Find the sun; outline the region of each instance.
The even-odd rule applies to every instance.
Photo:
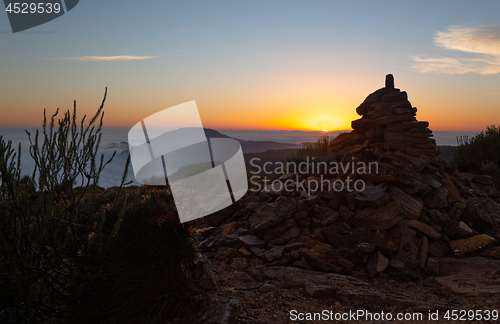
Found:
[[[328,129],[323,129],[323,132],[328,132]]]

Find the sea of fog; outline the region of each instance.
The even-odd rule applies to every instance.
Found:
[[[266,141],[274,141],[282,143],[298,143],[316,141],[319,137],[323,135],[323,132],[319,131],[271,130],[217,130],[226,135],[243,140]],[[464,136],[472,137],[481,131],[433,131],[434,137],[438,145],[448,145],[457,146],[457,137]],[[334,137],[340,133],[349,131],[335,131],[327,133],[329,136]]]
[[[103,171],[99,185],[106,188],[120,184],[125,165],[126,160],[128,156],[128,145],[127,141],[128,129],[104,129],[102,133],[102,139],[99,154],[104,154],[104,158],[109,158],[116,150],[116,156],[110,164]],[[295,131],[273,130],[217,130],[220,132],[231,137],[243,140],[264,141],[273,141],[281,143],[298,143],[314,141],[318,139],[324,133],[317,131]],[[18,143],[21,143],[21,168],[24,175],[32,172],[34,168],[34,163],[29,153],[29,140],[24,128],[20,128],[0,127],[0,136],[3,136],[4,140],[9,140],[13,142],[13,147],[17,150]],[[471,137],[480,132],[458,132],[434,131],[433,133],[438,145],[457,145],[457,136],[467,136]],[[130,169],[127,177],[127,181],[133,181],[134,184],[138,184],[133,175],[132,169]],[[336,136],[340,132],[330,132],[328,136]],[[28,130],[34,135],[36,128],[29,128]]]

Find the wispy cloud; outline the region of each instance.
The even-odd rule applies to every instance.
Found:
[[[462,74],[470,72],[478,73],[483,75],[500,73],[500,25],[487,25],[474,27],[452,26],[445,32],[437,32],[434,41],[435,45],[446,49],[459,51],[465,53],[470,53],[481,54],[477,58],[454,58],[450,57],[438,58],[429,58],[418,56],[412,56],[411,58],[414,62],[413,68],[421,73],[431,72],[455,74]]]
[[[453,26],[448,29],[448,32],[438,32],[433,40],[437,45],[447,49],[456,50],[467,52],[486,54],[500,56],[500,25],[484,25],[486,26],[468,27]]]
[[[462,74],[470,72],[478,73],[483,75],[500,73],[500,58],[476,58],[478,59],[470,58],[424,58],[415,56],[411,58],[415,62],[413,68],[418,71],[423,73],[432,72],[454,74]]]
[[[137,60],[142,60],[155,58],[155,56],[133,56],[124,55],[120,56],[95,56],[73,57],[67,57],[53,58],[56,59],[62,60],[83,61],[116,61]]]

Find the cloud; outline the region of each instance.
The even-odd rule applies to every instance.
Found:
[[[492,25],[488,26],[466,27],[454,26],[450,27],[447,32],[438,32],[434,39],[435,44],[444,48],[452,50],[457,50],[467,52],[493,55],[496,56],[500,56],[500,25]]]
[[[500,58],[486,59],[488,58],[483,59],[479,58],[478,59],[468,58],[423,58],[416,56],[412,57],[414,63],[413,68],[418,71],[424,73],[432,72],[454,74],[462,74],[470,72],[478,73],[483,75],[500,73]]]
[[[500,25],[488,25],[486,26],[467,27],[459,26],[452,26],[445,32],[437,32],[434,41],[435,45],[445,49],[459,51],[463,53],[470,53],[479,54],[479,57],[473,58],[454,58],[450,57],[440,58],[427,58],[419,56],[412,56],[411,59],[414,62],[413,69],[423,73],[432,72],[454,74],[462,74],[470,72],[478,73],[483,75],[500,73]]]
[[[136,60],[142,60],[155,58],[155,56],[133,56],[124,55],[120,56],[95,56],[73,57],[67,57],[55,58],[58,59],[62,60],[83,61],[115,61]]]

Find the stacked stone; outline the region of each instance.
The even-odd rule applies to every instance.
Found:
[[[435,176],[419,178],[418,172],[409,178],[396,179],[378,178],[361,192],[343,193],[319,192],[309,195],[304,192],[285,192],[266,186],[259,195],[248,197],[240,207],[232,207],[207,218],[215,227],[202,229],[200,234],[206,239],[200,244],[200,249],[212,260],[217,268],[245,271],[257,278],[269,267],[282,266],[348,274],[358,271],[365,271],[368,276],[375,276],[381,272],[422,271],[431,275],[439,274],[439,260],[454,255],[458,257],[478,255],[500,260],[499,232],[500,210],[497,203],[487,195],[496,197],[497,193],[489,177],[456,172],[445,162],[440,161],[446,171],[434,170]],[[415,165],[416,160],[409,163]]]
[[[378,166],[376,173],[358,173],[352,167],[342,174],[286,174],[267,185],[257,194],[248,195],[237,204],[206,218],[214,226],[200,232],[205,239],[199,247],[215,262],[216,267],[229,267],[259,277],[264,269],[275,266],[284,266],[340,273],[358,273],[363,270],[371,277],[381,272],[420,271],[435,275],[439,273],[440,258],[479,255],[500,260],[500,198],[490,176],[460,172],[447,161],[438,156],[428,123],[415,121],[416,109],[411,107],[406,94],[393,88],[393,77],[388,75],[386,87],[371,94],[357,110],[363,117],[353,123],[354,131],[340,135],[332,141],[330,155],[324,159],[331,162],[376,162]],[[362,191],[333,191],[333,184],[339,180],[345,181],[347,176],[352,180],[363,179],[366,186]],[[308,183],[332,182],[332,189],[311,188]]]
[[[353,137],[359,134],[363,136],[366,141],[366,147],[380,147],[386,150],[396,151],[400,150],[412,155],[433,154],[439,154],[439,149],[437,149],[435,140],[431,138],[433,132],[428,128],[429,123],[425,121],[417,121],[415,117],[417,110],[408,100],[407,92],[394,88],[394,77],[390,74],[386,76],[386,86],[369,95],[364,101],[356,110],[359,115],[363,115],[361,119],[352,121]]]

